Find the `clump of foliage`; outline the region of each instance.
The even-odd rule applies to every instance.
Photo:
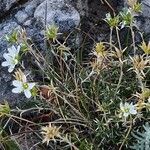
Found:
[[[81,49],[75,50],[67,45],[68,36],[63,42],[59,40],[59,28],[54,25],[46,27],[43,47],[45,51],[40,51],[31,39],[27,35],[26,31],[22,29],[13,33],[5,38],[9,41],[8,52],[3,55],[5,59],[1,66],[8,67],[8,72],[13,74],[14,79],[12,82],[13,87],[12,92],[15,94],[25,94],[25,100],[24,105],[12,109],[7,102],[0,105],[0,116],[1,120],[0,131],[0,146],[4,149],[11,150],[11,147],[6,147],[10,141],[18,150],[18,145],[24,144],[21,141],[25,141],[27,147],[31,149],[48,149],[67,150],[71,149],[78,150],[84,150],[129,149],[133,142],[134,138],[131,134],[131,132],[140,128],[138,124],[142,124],[149,121],[150,107],[150,87],[149,83],[150,55],[150,44],[145,41],[142,34],[140,34],[142,41],[138,45],[135,41],[136,24],[135,19],[136,13],[141,13],[141,4],[136,1],[128,0],[129,6],[116,15],[107,14],[104,20],[110,28],[110,36],[109,41],[96,41],[89,55],[89,59],[85,63],[79,55]],[[127,44],[121,43],[119,30],[129,29],[131,37],[131,45]],[[148,137],[147,132],[148,127],[144,127],[146,131],[145,133],[140,134],[143,138]],[[142,141],[144,140],[138,137],[138,140]],[[26,102],[27,97],[31,100]]]
[[[133,144],[135,145],[130,147],[133,149],[138,150],[149,150],[150,148],[150,127],[148,123],[144,126],[143,127],[145,131],[143,132],[138,132],[135,134],[133,134],[134,138],[136,138],[137,142],[138,143]]]

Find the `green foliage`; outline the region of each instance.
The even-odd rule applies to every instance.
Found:
[[[52,40],[55,41],[57,39],[58,31],[59,28],[55,25],[50,25],[52,26],[48,26],[45,32],[45,36],[46,36],[48,40]]]
[[[0,104],[0,117],[4,116],[5,115],[10,114],[11,109],[10,108],[8,102],[5,102],[5,104]]]
[[[9,43],[14,44],[17,42],[18,38],[18,31],[16,30],[14,30],[11,34],[6,36],[6,39]]]
[[[80,144],[79,149],[82,150],[93,150],[93,144],[88,141],[86,139],[82,141],[80,141]]]
[[[110,28],[117,27],[119,24],[119,20],[120,22],[119,17],[120,19],[119,15],[112,17],[110,13],[106,14],[106,19],[104,19],[108,24],[110,27]]]
[[[26,43],[22,43],[21,46],[21,51],[25,53],[26,52],[29,50],[27,44]]]
[[[26,138],[26,133],[32,139],[33,132],[37,138],[34,146],[43,145],[44,149],[58,149],[69,150],[67,149],[84,150],[129,149],[132,141],[132,137],[130,133],[136,128],[137,130],[136,122],[139,121],[142,125],[143,121],[147,121],[149,116],[150,98],[149,71],[150,65],[149,58],[150,44],[142,42],[141,46],[137,45],[135,38],[135,33],[133,29],[134,23],[134,13],[140,11],[140,4],[135,1],[130,1],[130,7],[113,16],[109,12],[106,16],[105,20],[108,24],[110,28],[110,41],[95,41],[92,49],[85,61],[79,56],[80,46],[71,47],[69,39],[72,33],[69,34],[64,41],[59,41],[58,36],[58,28],[54,25],[46,27],[44,41],[46,50],[41,52],[32,40],[28,38],[24,29],[22,32],[14,33],[6,39],[15,45],[21,46],[21,60],[30,65],[31,69],[31,74],[27,76],[19,69],[14,74],[16,81],[22,81],[22,76],[27,77],[36,83],[34,88],[28,90],[28,93],[31,93],[33,98],[29,101],[24,100],[21,105],[12,110],[7,103],[0,105],[0,115],[3,128],[6,128],[7,133],[1,135],[1,139],[17,134]],[[146,145],[150,140],[149,131],[150,127],[147,123],[144,127],[145,132],[138,132],[132,135],[138,140],[132,148],[142,150],[147,150],[150,148]],[[121,44],[120,35],[119,31],[124,27],[128,27],[131,32],[131,42],[124,47],[123,41]],[[15,143],[11,138],[6,138],[13,143],[7,144],[4,140],[3,145],[8,149],[13,148],[13,144],[16,150]],[[21,85],[25,91],[29,86],[26,82]],[[17,67],[23,68],[27,73],[28,71],[23,65],[17,64]],[[13,125],[19,128],[14,131]],[[42,143],[43,137],[47,145]],[[44,134],[40,131],[43,127]],[[124,51],[129,48],[131,51]],[[32,59],[26,59],[26,56]],[[15,136],[13,137],[17,140]]]
[[[130,9],[126,8],[125,7],[121,13],[120,11],[120,14],[122,22],[121,25],[122,23],[122,27],[126,26],[130,26],[133,22],[134,21],[134,17]]]
[[[2,145],[2,147],[0,147],[1,149],[3,146],[3,149],[1,150],[20,150],[20,149],[18,145],[15,141],[16,140],[11,139],[5,131],[0,127],[0,142]]]
[[[129,147],[135,150],[149,150],[150,148],[150,126],[147,122],[145,126],[144,124],[143,127],[145,131],[141,132],[137,132],[136,134],[132,133],[133,136],[136,140],[137,141],[134,145],[134,146]]]
[[[133,6],[133,10],[137,13],[142,12],[142,4],[141,3],[137,3]]]

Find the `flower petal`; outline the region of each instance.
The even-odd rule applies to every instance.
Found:
[[[17,87],[22,89],[22,82],[17,80],[14,80],[12,83],[13,85]]]
[[[15,66],[16,65],[11,65],[8,70],[9,74],[10,73],[14,70]]]
[[[135,109],[130,109],[130,114],[135,114],[133,115],[137,114],[137,111]]]
[[[120,104],[120,108],[123,112],[124,111],[124,107],[122,101]]]
[[[24,90],[24,93],[27,98],[30,98],[32,96],[30,90],[26,89],[28,90]]]
[[[11,59],[10,55],[8,53],[4,53],[3,56],[7,61]]]
[[[125,101],[124,107],[126,108],[130,108],[130,104],[126,102]]]
[[[9,66],[11,64],[7,61],[4,61],[4,63],[3,61],[1,65],[4,67]]]
[[[12,91],[14,93],[21,93],[22,91],[22,89],[17,87],[18,88],[13,88]]]
[[[29,88],[28,86],[28,88],[31,90],[35,85],[35,83],[28,83]]]
[[[8,51],[10,55],[11,56],[15,57],[17,53],[17,50],[14,45],[12,47],[8,48]]]

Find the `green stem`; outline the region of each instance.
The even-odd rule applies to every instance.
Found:
[[[110,48],[112,51],[112,36],[113,28],[111,26],[110,31]]]
[[[134,27],[130,26],[131,31],[132,39],[133,44],[134,56],[136,55],[136,51],[135,40],[135,35],[133,29],[133,28]]]
[[[123,76],[123,65],[121,61],[120,64],[120,75],[119,79],[115,93],[115,97],[116,97],[118,90],[120,87]]]
[[[142,92],[144,89],[144,87],[141,76],[140,75],[139,71],[137,71],[137,76]]]
[[[130,133],[132,128],[132,121],[129,128],[129,129],[121,145],[119,149],[120,150],[122,150],[122,148]]]
[[[116,28],[117,39],[118,41],[119,49],[122,50],[121,45],[119,34],[117,26]]]

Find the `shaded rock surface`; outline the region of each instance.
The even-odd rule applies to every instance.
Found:
[[[11,7],[12,7],[16,4],[18,0],[0,0],[0,17],[4,15],[7,11],[9,11]]]
[[[135,21],[137,21],[137,25],[139,29],[145,33],[145,34],[149,36],[149,39],[150,39],[149,33],[150,35],[150,29],[149,31],[150,25],[150,0],[141,0],[142,6],[142,13],[138,14],[137,20]],[[127,0],[124,1],[124,6],[127,6]]]
[[[142,12],[139,17],[138,20],[138,25],[140,29],[141,30],[146,33],[149,37],[150,40],[150,29],[149,31],[150,27],[150,0],[143,0],[142,3]]]
[[[56,24],[59,28],[61,33],[62,32],[67,32],[74,28],[78,26],[80,22],[80,16],[76,9],[70,5],[66,3],[62,0],[53,0],[49,1],[45,1],[39,5],[36,9],[34,14],[34,18],[35,18],[40,21],[44,26],[45,22],[50,25]]]

